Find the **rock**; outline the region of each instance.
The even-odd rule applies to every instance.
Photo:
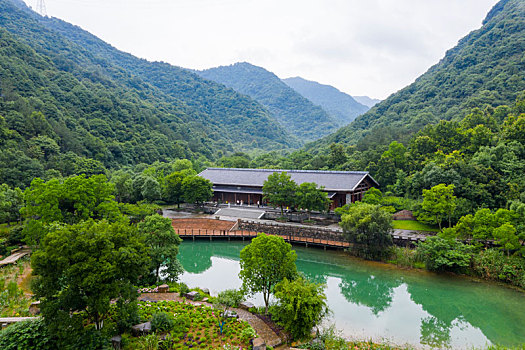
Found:
[[[223,314],[223,317],[230,318],[237,318],[239,317],[235,311],[230,310],[226,310]]]
[[[151,322],[146,322],[133,326],[132,329],[132,334],[135,336],[139,336],[147,334],[151,332]]]
[[[239,306],[241,309],[248,310],[251,308],[254,308],[255,306],[254,304],[248,301],[243,301]]]
[[[263,339],[261,338],[255,338],[253,341],[253,345],[252,349],[255,350],[266,350],[266,345]]]
[[[202,299],[202,302],[208,302],[209,299],[205,297],[205,298]]]
[[[198,295],[200,294],[196,291],[192,291],[190,292],[185,294],[185,296],[187,299],[194,300],[197,295]]]
[[[158,286],[158,293],[168,293],[169,291],[169,286],[167,284],[163,284],[163,285]]]
[[[208,294],[206,295],[210,295],[210,290],[208,288],[205,288],[201,289],[203,293]]]
[[[32,302],[29,308],[29,313],[32,315],[36,315],[40,313],[40,301],[34,301],[36,302]]]
[[[113,337],[112,336],[111,341],[113,349],[118,350],[122,349],[121,348],[121,345],[122,339],[121,335],[118,335]]]

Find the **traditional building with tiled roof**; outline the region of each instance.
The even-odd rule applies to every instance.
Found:
[[[358,171],[291,170],[271,169],[220,168],[208,168],[198,175],[209,180],[213,183],[214,196],[212,200],[223,203],[240,203],[253,205],[260,204],[267,204],[263,202],[262,187],[268,176],[276,172],[286,172],[299,185],[305,182],[312,182],[324,188],[332,202],[331,209],[361,200],[364,193],[371,187],[379,187],[379,184],[372,178],[368,172]]]

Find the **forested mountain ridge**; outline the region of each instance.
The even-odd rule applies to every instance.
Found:
[[[504,0],[497,3],[487,16],[481,28],[470,33],[459,41],[456,47],[449,50],[441,61],[432,67],[412,84],[395,93],[347,126],[321,140],[308,145],[306,149],[317,150],[334,142],[346,144],[358,144],[362,150],[376,143],[387,143],[394,139],[406,142],[410,135],[430,123],[435,123],[440,120],[459,120],[465,116],[472,107],[510,105],[515,101],[517,94],[525,89],[525,4],[523,0]]]
[[[337,130],[338,122],[320,107],[298,93],[283,82],[274,74],[265,69],[248,63],[244,62],[213,68],[196,72],[201,76],[225,85],[251,97],[268,108],[277,121],[290,133],[303,140],[312,141]]]
[[[333,86],[321,84],[317,82],[304,79],[300,77],[288,78],[281,80],[300,94],[311,101],[315,104],[320,106],[339,122],[339,126],[344,126],[348,124],[358,116],[369,110],[370,108],[358,102],[351,96],[338,90]]]
[[[32,177],[76,173],[99,173],[108,168],[173,159],[204,156],[211,159],[236,150],[280,149],[298,145],[270,116],[266,109],[253,100],[221,85],[203,79],[187,70],[162,63],[151,63],[121,52],[79,28],[54,18],[44,18],[29,10],[21,1],[0,0],[0,117],[1,138],[0,143],[0,181],[13,185],[27,185]],[[149,80],[159,79],[156,87],[145,78],[149,66]],[[77,44],[66,37],[64,33],[76,38]]]

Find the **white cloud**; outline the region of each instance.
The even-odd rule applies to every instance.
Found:
[[[262,66],[282,77],[298,76],[332,85],[347,93],[383,98],[407,85],[443,57],[446,50],[454,46],[461,37],[481,26],[481,21],[497,0],[253,0],[46,0],[48,14],[80,26],[120,49],[151,60],[161,60],[180,66],[199,69],[245,61]],[[35,5],[37,0],[25,0],[30,5]]]

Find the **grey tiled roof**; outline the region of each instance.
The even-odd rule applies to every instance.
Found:
[[[309,170],[252,169],[218,168],[208,168],[198,175],[211,181],[215,185],[247,186],[254,187],[262,187],[265,180],[274,172],[287,172],[298,185],[305,182],[314,182],[320,186],[324,186],[326,191],[351,191],[366,177],[370,178],[372,182],[378,185],[376,181],[370,176],[368,172],[356,171],[331,171]]]

